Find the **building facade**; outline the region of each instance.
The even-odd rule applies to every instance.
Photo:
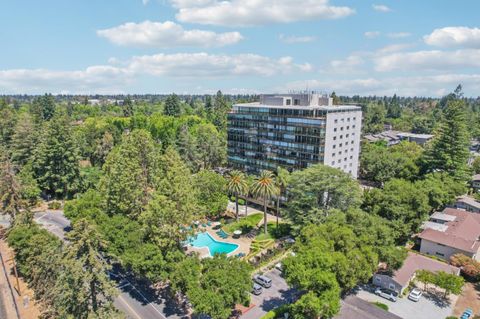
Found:
[[[279,165],[291,171],[308,167],[314,164],[320,163],[340,169],[356,178],[358,173],[362,113],[360,107],[348,105],[333,105],[331,98],[315,93],[299,93],[280,95],[262,95],[259,102],[234,105],[232,110],[228,115],[228,159],[230,167],[253,173],[257,173],[262,170],[275,170]]]

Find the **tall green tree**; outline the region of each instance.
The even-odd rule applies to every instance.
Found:
[[[279,191],[275,183],[275,177],[271,171],[264,170],[260,174],[254,181],[252,185],[252,193],[263,200],[264,208],[264,233],[267,234],[267,203],[273,196],[277,195]]]
[[[227,119],[227,114],[230,108],[230,107],[224,96],[220,90],[218,90],[213,103],[212,121],[213,123],[221,133],[226,131]]]
[[[234,170],[229,173],[227,183],[227,190],[232,194],[235,196],[235,203],[236,208],[235,210],[236,218],[237,222],[239,218],[239,214],[238,199],[239,195],[244,194],[247,192],[248,186],[246,182],[245,176],[242,172],[235,170]]]
[[[448,103],[444,111],[444,116],[432,142],[425,155],[425,170],[428,172],[443,171],[461,180],[467,180],[469,176],[467,162],[469,155],[469,141],[470,137],[468,129],[464,102],[455,100]]]
[[[124,101],[123,104],[122,108],[123,110],[123,116],[126,117],[130,117],[134,115],[133,106],[133,102],[130,97],[131,96],[127,96]]]
[[[109,154],[103,167],[104,173],[100,181],[100,190],[103,194],[107,213],[111,215],[118,214],[128,215],[133,218],[137,218],[143,210],[144,211],[158,184],[159,168],[159,147],[153,140],[149,132],[142,130],[134,130],[129,134],[124,135],[122,143],[113,149]]]
[[[70,123],[68,118],[62,115],[58,114],[47,123],[44,131],[41,136],[39,144],[34,153],[33,160],[33,168],[40,187],[45,193],[58,198],[64,198],[72,196],[78,188],[79,178],[80,173],[79,168],[79,160],[78,149],[71,132]]]
[[[197,195],[197,199],[200,211],[202,215],[211,217],[216,216],[220,216],[220,214],[224,213],[228,203],[228,198],[226,191],[227,180],[221,175],[213,171],[207,170],[202,170],[194,175],[195,188],[198,190]]]
[[[18,165],[24,165],[31,160],[36,146],[38,142],[38,126],[35,125],[33,119],[29,113],[22,113],[18,116],[18,120],[15,126],[14,133],[12,137],[11,151],[12,153],[12,161]]]
[[[310,223],[318,223],[324,221],[331,211],[335,209],[339,209],[345,211],[359,206],[361,202],[361,191],[357,182],[352,179],[350,175],[339,170],[325,165],[318,164],[300,171],[295,171],[290,175],[288,191],[288,200],[285,211],[287,216],[297,228]]]
[[[288,185],[288,182],[290,174],[288,170],[284,169],[281,167],[277,167],[275,182],[279,192],[278,193],[276,200],[276,229],[278,230],[279,219],[280,211],[280,204],[281,198],[282,196],[286,196],[286,189]]]
[[[1,206],[0,213],[2,214],[9,215],[12,221],[14,221],[17,215],[22,207],[21,194],[21,188],[14,169],[13,165],[8,157],[4,156],[0,156],[0,157],[4,157],[0,160],[0,202]]]
[[[32,104],[31,109],[32,114],[34,114],[37,119],[41,121],[43,120],[47,121],[54,117],[55,110],[56,106],[55,105],[55,99],[52,94],[47,94],[37,97]]]
[[[181,114],[181,103],[179,97],[174,93],[170,95],[169,95],[165,101],[164,112],[165,115],[172,116],[180,116]]]
[[[76,279],[81,281],[81,285],[76,288],[84,292],[85,302],[92,313],[98,314],[107,309],[112,310],[113,300],[116,293],[113,285],[108,278],[106,272],[109,268],[107,264],[101,256],[101,252],[105,251],[105,243],[99,234],[96,228],[85,219],[81,219],[73,224],[73,230],[66,235],[71,244],[67,247],[66,254],[67,258],[78,261],[79,267],[75,269],[81,277]],[[78,318],[88,318],[87,314]]]

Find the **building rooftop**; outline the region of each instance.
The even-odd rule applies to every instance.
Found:
[[[334,319],[400,319],[402,318],[392,313],[386,311],[372,304],[353,295],[350,295],[341,301],[341,308],[339,314],[334,317]]]
[[[477,174],[472,177],[472,181],[480,181],[480,174]]]
[[[321,105],[313,106],[291,105],[272,105],[262,104],[259,102],[253,102],[249,103],[242,103],[234,104],[234,106],[247,107],[270,108],[274,109],[279,108],[283,109],[306,110],[325,110],[329,111],[342,110],[361,110],[361,107],[354,105]]]
[[[480,202],[479,202],[473,198],[469,196],[465,195],[457,198],[457,202],[462,202],[472,207],[474,207],[480,209]]]
[[[401,268],[396,271],[393,275],[393,279],[398,283],[403,286],[405,286],[409,283],[416,271],[421,270],[427,270],[433,272],[443,271],[449,273],[458,274],[460,270],[459,268],[431,258],[418,254],[411,252],[409,252],[407,257],[404,262]]]
[[[431,228],[426,228],[420,233],[419,238],[427,240],[465,251],[475,253],[480,245],[479,236],[480,238],[480,214],[476,214],[453,208],[446,208],[443,213],[457,217],[453,221],[449,221],[444,224],[439,224],[448,226],[446,230],[442,231]]]
[[[456,217],[455,215],[450,215],[446,213],[442,212],[436,212],[430,216],[430,219],[433,219],[440,220],[448,222],[449,221],[453,221],[457,218]]]

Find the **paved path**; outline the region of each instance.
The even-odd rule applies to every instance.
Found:
[[[131,279],[122,274],[116,274],[113,279],[117,281],[117,287],[120,293],[113,303],[116,307],[127,315],[127,318],[134,319],[167,319],[165,318],[179,319],[185,317],[175,306],[160,296],[156,296],[152,290],[146,288],[142,288],[133,284]],[[61,211],[48,211],[34,213],[34,220],[46,229],[63,240],[64,240],[64,233],[70,229],[70,221],[65,217]]]
[[[263,214],[263,210],[259,210],[253,207],[249,206],[247,208],[247,214],[249,215],[258,213]],[[244,218],[245,214],[245,205],[239,205],[239,216]],[[229,210],[233,212],[235,212],[235,202],[230,201],[227,206],[227,210]],[[267,214],[267,222],[275,222],[276,220],[276,216],[272,214],[268,213]],[[282,218],[280,216],[279,218],[279,222],[282,222]],[[259,225],[263,225],[263,218],[262,220],[259,224]]]

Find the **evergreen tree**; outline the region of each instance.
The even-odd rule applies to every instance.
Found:
[[[220,132],[224,132],[226,130],[227,122],[227,114],[230,109],[228,104],[225,98],[220,90],[219,90],[216,95],[214,100],[212,116],[213,123],[217,128]]]
[[[130,117],[134,115],[133,107],[133,103],[130,97],[131,96],[127,96],[124,101],[122,109],[123,109],[123,113],[124,117]]]
[[[55,99],[52,94],[47,94],[47,93],[44,95],[36,98],[33,103],[31,112],[35,115],[36,119],[41,121],[43,120],[47,121],[51,119],[54,115],[55,111]]]
[[[427,149],[425,156],[425,165],[424,169],[428,172],[443,171],[462,180],[467,180],[469,175],[467,163],[469,155],[469,140],[470,138],[467,123],[465,108],[462,101],[455,100],[450,102],[444,110],[444,116],[432,142]]]
[[[40,143],[34,153],[33,168],[40,187],[44,192],[55,197],[60,198],[70,197],[74,194],[78,187],[80,171],[79,168],[79,152],[72,135],[69,119],[62,115],[57,115],[46,124],[45,130],[40,139]]]
[[[122,143],[110,152],[103,167],[104,174],[100,181],[100,189],[104,197],[106,209],[107,213],[111,215],[116,214],[124,214],[136,218],[143,211],[156,188],[159,165],[159,147],[153,140],[149,132],[142,130],[135,130],[128,134],[124,135]]]
[[[85,304],[88,305],[88,311],[97,314],[107,311],[112,309],[113,299],[116,293],[114,287],[108,278],[106,272],[109,268],[100,253],[105,250],[106,244],[94,226],[90,224],[87,220],[81,219],[74,223],[72,231],[67,234],[67,239],[72,243],[67,247],[66,256],[68,259],[78,261],[78,266],[72,267],[75,272],[71,271],[72,276],[78,275],[77,280],[81,283],[77,288],[81,294],[83,291]],[[81,311],[79,318],[88,318],[88,313]]]
[[[27,113],[21,113],[16,124],[12,138],[11,153],[12,151],[12,161],[18,165],[22,166],[26,164],[32,157],[35,148],[38,142],[38,129],[35,125],[31,116]]]
[[[9,215],[13,222],[14,221],[21,208],[21,192],[20,185],[15,174],[14,168],[9,158],[4,155],[0,162],[0,213],[2,214]]]
[[[164,114],[170,116],[180,116],[181,114],[180,98],[174,93],[167,97],[164,108]]]

